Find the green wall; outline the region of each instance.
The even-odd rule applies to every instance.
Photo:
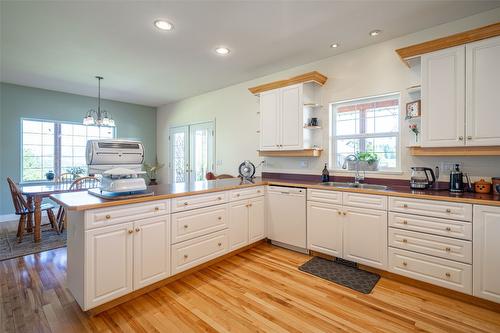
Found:
[[[9,214],[14,212],[6,180],[7,175],[12,177],[17,183],[20,179],[20,157],[21,151],[20,142],[21,138],[20,131],[21,118],[31,118],[75,122],[81,122],[85,113],[96,105],[96,98],[47,90],[16,85],[0,83],[0,210],[0,214]],[[156,108],[108,100],[104,100],[102,104],[104,109],[111,112],[117,126],[117,137],[143,140],[146,150],[146,162],[153,162],[156,155]]]

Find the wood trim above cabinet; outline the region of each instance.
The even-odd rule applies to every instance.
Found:
[[[314,82],[322,86],[325,84],[328,78],[324,75],[316,71],[312,71],[307,73],[296,76],[289,79],[281,80],[268,83],[253,87],[247,89],[253,94],[258,94],[266,91],[284,87],[299,83]]]
[[[409,151],[410,155],[415,156],[500,156],[500,146],[464,146],[462,147],[409,147]]]
[[[413,45],[395,50],[404,62],[408,65],[408,59],[416,57],[421,55],[427,53],[468,43],[500,35],[500,22],[498,22],[493,24],[470,30],[452,35],[437,39]]]
[[[259,156],[274,157],[317,157],[321,156],[322,149],[304,149],[302,150],[286,150],[266,151],[260,150],[258,151],[259,155]]]

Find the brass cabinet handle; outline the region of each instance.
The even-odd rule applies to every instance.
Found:
[[[451,227],[446,227],[446,231],[451,231]]]
[[[106,219],[110,219],[111,218],[111,214],[110,216],[109,214],[105,216]]]
[[[186,254],[184,254],[184,258],[187,259],[188,257],[188,255]]]
[[[408,208],[408,205],[407,204],[403,204],[403,208]]]
[[[403,262],[403,264],[402,262],[403,266],[407,266],[408,265],[407,262]]]
[[[451,209],[447,208],[449,209],[446,209],[447,214],[448,213],[451,213]]]
[[[139,232],[141,230],[138,226],[135,230],[137,232]]]
[[[261,193],[261,190],[257,190],[257,193]]]
[[[188,202],[184,202],[184,206],[187,206],[188,204]]]
[[[407,225],[408,223],[406,219],[405,221],[404,219],[403,224]]]
[[[128,233],[131,234],[135,231],[132,230],[128,230]]]
[[[347,215],[347,212],[342,212],[342,213],[344,216]]]
[[[222,220],[222,217],[220,216],[219,215],[218,220]]]
[[[222,244],[220,241],[218,244],[219,247],[223,245]]]
[[[239,192],[238,194],[236,194],[237,197],[241,197],[240,196]]]
[[[449,251],[450,253],[451,249],[450,247],[446,247],[445,249],[448,253]]]
[[[450,276],[451,278],[451,275],[448,271],[447,273],[446,271],[445,276],[449,278]]]
[[[403,244],[404,243],[407,243],[407,239],[402,239]]]
[[[340,211],[338,211],[338,215],[342,215],[342,212]]]
[[[184,228],[187,229],[188,227],[188,225],[184,225]]]
[[[159,207],[155,207],[154,209],[155,211],[159,211],[161,209]]]
[[[222,197],[218,197],[217,200],[222,200]]]
[[[251,204],[250,202],[249,207],[252,207],[252,203]]]
[[[463,136],[459,136],[458,139],[459,141],[463,141],[464,137]]]
[[[472,136],[467,136],[467,140],[472,140]]]

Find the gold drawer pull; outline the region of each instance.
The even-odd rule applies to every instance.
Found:
[[[131,234],[133,233],[133,230],[128,230],[128,233]]]
[[[184,228],[187,229],[188,227],[188,225],[184,225]]]
[[[403,204],[404,209],[405,208],[408,208],[408,205],[407,204]]]
[[[261,190],[257,190],[257,193],[261,193]]]
[[[407,262],[403,262],[403,264],[402,262],[403,266],[407,267],[406,266],[408,265]]]
[[[109,214],[105,216],[106,219],[110,219],[111,218],[111,214],[110,216]]]
[[[250,202],[249,207],[252,207],[252,203],[251,204]]]
[[[347,212],[342,212],[342,213],[344,216],[347,215]]]
[[[342,212],[340,211],[338,211],[338,215],[342,215]]]
[[[241,197],[240,196],[239,192],[238,194],[236,194],[237,197]]]
[[[219,215],[218,220],[222,220],[222,216],[221,218]]]
[[[448,272],[444,274],[446,275],[445,276],[449,278],[450,276],[451,278],[451,274]]]
[[[405,221],[404,219],[403,224],[407,225],[408,223],[406,219]]]
[[[218,244],[219,247],[223,245],[222,244],[220,241]]]
[[[141,229],[137,227],[135,230],[137,232],[139,232]]]
[[[449,209],[446,209],[447,214],[448,213],[451,213],[451,209],[447,208]]]
[[[446,227],[446,231],[451,231],[451,227]]]
[[[402,241],[403,243],[407,243],[407,239],[403,239]]]
[[[451,250],[451,248],[449,247],[447,247],[445,248],[446,252],[450,252]]]
[[[222,197],[218,197],[217,200],[222,200]]]
[[[184,258],[187,259],[188,257],[188,255],[186,254],[184,254]]]
[[[182,203],[185,205],[183,206],[186,206],[190,203],[187,202]]]
[[[154,209],[155,211],[159,211],[161,209],[159,207],[155,207]]]

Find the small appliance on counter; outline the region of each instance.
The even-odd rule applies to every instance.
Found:
[[[488,182],[483,179],[480,179],[480,180],[474,183],[474,191],[477,193],[487,194],[490,193],[492,184]]]
[[[239,165],[238,170],[240,178],[244,180],[251,181],[255,178],[255,174],[256,168],[254,164],[248,160],[245,160]]]
[[[460,169],[460,165],[456,164],[454,169],[450,174],[449,191],[453,193],[463,193],[466,188],[463,179],[465,175],[466,179],[468,186],[467,190],[471,190],[472,188],[468,175],[463,173]]]
[[[492,178],[493,194],[497,195],[500,195],[500,177],[494,177]]]
[[[410,189],[427,189],[431,187],[436,182],[436,178],[434,173],[431,168],[423,167],[411,167],[412,171],[410,181]]]
[[[88,140],[86,150],[86,161],[88,166],[89,174],[93,175],[98,174],[102,176],[100,188],[96,189],[89,189],[88,193],[107,199],[117,199],[126,197],[152,195],[154,192],[148,191],[144,178],[139,176],[146,173],[142,169],[142,164],[144,160],[144,149],[143,145],[140,141],[122,140]]]

